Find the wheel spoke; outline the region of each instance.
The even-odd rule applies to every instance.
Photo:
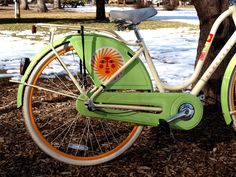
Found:
[[[79,165],[93,165],[108,161],[110,159],[114,158],[126,150],[131,145],[141,132],[142,128],[138,128],[127,123],[122,123],[111,120],[82,116],[76,106],[76,101],[80,95],[91,91],[92,88],[96,88],[96,86],[93,82],[94,78],[88,78],[86,85],[83,85],[81,78],[82,77],[79,73],[80,69],[79,62],[81,60],[78,56],[76,51],[69,44],[65,44],[55,49],[58,53],[59,57],[55,56],[55,52],[47,53],[39,62],[33,70],[27,82],[28,83],[20,83],[26,85],[25,89],[24,100],[28,103],[24,103],[24,115],[29,131],[40,148],[56,159],[72,164]],[[82,90],[78,89],[78,87],[84,88]]]
[[[77,119],[75,119],[68,128],[68,129],[61,141],[61,143],[59,147],[57,148],[60,148],[62,146],[65,139],[71,128],[74,123],[76,123]]]
[[[23,85],[38,89],[39,90],[43,90],[47,92],[55,93],[59,95],[65,96],[77,99],[78,95],[74,94],[72,95],[62,92],[57,91],[50,89],[39,86],[26,83],[22,83],[17,81],[13,81],[16,83],[23,84]]]
[[[70,92],[63,90],[62,90],[58,88],[53,87],[42,82],[40,82],[40,85],[42,85],[46,86],[46,88],[42,87],[40,87],[40,89],[45,88],[43,89],[48,89],[52,92],[58,92],[60,95],[60,92],[63,96],[63,94],[77,96],[77,97],[80,96],[73,93],[75,92],[70,91]]]
[[[76,125],[79,118],[79,114],[77,114],[76,117],[76,121],[73,127],[71,134],[70,139],[67,146],[66,153],[67,153],[70,145],[72,141],[72,137],[73,138]]]
[[[102,152],[103,152],[99,142],[97,138],[96,134],[93,128],[90,123],[90,119],[88,119],[89,125],[90,125],[92,130],[92,134],[93,134],[99,147],[101,153]]]
[[[46,137],[50,136],[52,134],[63,127],[70,123],[70,122],[74,120],[70,120],[68,121],[62,125],[52,131],[46,135],[44,136]],[[59,133],[58,137],[60,135]],[[57,137],[54,139],[55,140]],[[66,130],[65,128],[64,130]]]
[[[41,129],[50,124],[51,124],[51,122],[57,119],[59,119],[53,114],[57,112],[59,114],[56,114],[56,115],[65,113],[66,111],[67,110],[59,111],[61,110],[56,110],[52,112],[52,116],[53,115],[55,116],[48,121],[49,120],[47,119],[51,117],[46,117],[46,121],[47,120],[43,125],[38,128]],[[69,110],[69,109],[70,108],[66,109]]]
[[[85,133],[85,132],[87,128],[88,124],[87,123],[85,127],[84,127],[82,135],[79,141],[78,146],[80,146],[83,140]],[[79,149],[79,147],[78,147],[75,153],[75,156],[77,156]]]
[[[108,137],[105,129],[104,128],[103,124],[101,120],[99,120],[100,123],[103,131],[106,139],[111,150],[110,144],[112,143],[109,142],[109,138]],[[113,136],[113,133],[112,134]]]

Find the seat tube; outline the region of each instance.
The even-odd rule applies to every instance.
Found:
[[[154,79],[158,89],[159,89],[160,92],[164,92],[165,91],[163,86],[156,69],[153,62],[152,62],[150,54],[144,41],[143,38],[142,38],[138,28],[134,24],[133,29],[139,43],[141,43],[141,45],[144,49],[144,53],[143,51],[144,56],[149,68]]]
[[[143,40],[143,38],[142,38],[138,28],[135,24],[133,27],[133,28],[135,35],[138,41],[138,42],[142,42]]]

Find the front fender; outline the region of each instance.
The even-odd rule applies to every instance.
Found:
[[[225,121],[228,126],[232,121],[232,116],[230,114],[229,100],[229,86],[231,78],[231,76],[235,68],[236,64],[236,54],[235,54],[228,65],[225,72],[222,83],[221,90],[221,105]]]
[[[85,50],[85,56],[86,68],[88,73],[93,80],[96,86],[101,86],[102,82],[95,73],[92,68],[91,63],[91,59],[95,53],[95,51],[100,50],[107,47],[115,49],[123,56],[125,62],[129,60],[135,52],[133,51],[123,43],[115,39],[110,37],[97,34],[90,33],[85,35],[85,44],[84,42]],[[106,87],[106,90],[129,89],[136,90],[145,90],[152,91],[153,87],[150,77],[146,69],[141,60],[138,58],[131,64],[127,68],[122,74],[118,81],[112,83]],[[22,107],[23,94],[25,85],[22,83],[26,83],[30,74],[40,60],[50,52],[52,51],[50,45],[48,45],[41,50],[37,55],[33,57],[29,65],[21,79],[21,83],[18,88],[17,103],[17,107]],[[81,35],[71,35],[60,39],[54,42],[53,45],[55,47],[61,44],[66,43],[71,43],[78,55],[82,58],[83,54],[82,50],[82,44]]]

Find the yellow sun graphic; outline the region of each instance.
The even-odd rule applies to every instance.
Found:
[[[101,81],[104,81],[108,79],[118,70],[119,70],[124,63],[124,61],[123,57],[116,49],[107,47],[105,48],[101,48],[97,50],[96,51],[93,56],[92,59],[91,64],[94,71],[98,77]],[[121,74],[115,79],[116,81],[121,75]]]

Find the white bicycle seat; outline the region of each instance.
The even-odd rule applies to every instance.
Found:
[[[110,18],[109,16],[110,21],[114,22],[118,22],[123,21],[127,23],[131,23],[136,25],[140,23],[140,22],[156,15],[157,14],[157,10],[156,9],[152,7],[147,7],[149,8],[145,8],[132,10],[121,11],[115,10],[110,11]]]

